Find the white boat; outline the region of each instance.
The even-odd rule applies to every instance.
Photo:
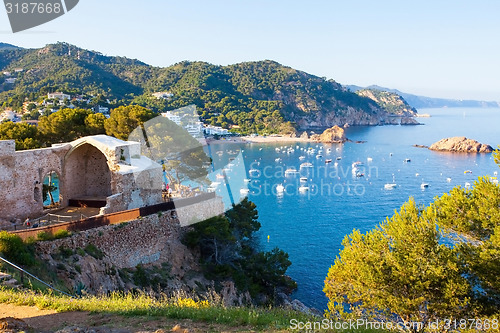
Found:
[[[341,160],[343,158],[339,156],[335,159],[337,160]]]
[[[449,184],[452,180],[453,179],[449,177],[446,179]]]
[[[318,159],[321,159],[323,156],[320,154],[316,155],[317,160]]]
[[[294,175],[298,172],[295,167],[291,167],[285,170],[285,176],[289,176]]]
[[[309,187],[307,186],[301,186],[298,188],[300,192],[305,192],[309,191]]]
[[[249,183],[251,180],[247,178],[245,178],[244,181],[244,183]]]
[[[384,186],[385,189],[389,190],[393,189],[398,185],[395,182],[395,178],[393,174],[393,182],[391,183],[386,183]]]
[[[300,166],[300,168],[312,168],[313,166],[313,164],[309,162],[304,162],[306,163],[302,163]]]
[[[299,160],[303,160],[307,157],[304,156],[301,156],[300,155]]]
[[[325,164],[331,163],[332,161],[332,159],[326,159],[325,162]]]
[[[372,162],[373,160],[373,158],[369,157],[367,157],[367,161],[369,162]]]
[[[412,162],[411,161],[411,159],[407,158],[403,161],[406,163]]]
[[[240,190],[240,194],[245,195],[247,195],[249,193],[249,189],[247,188],[241,188]]]
[[[471,185],[469,182],[466,182],[465,184],[465,188],[468,189],[470,189]]]
[[[398,184],[392,183],[388,183],[384,185],[384,188],[388,190],[391,189],[395,188],[397,185]]]
[[[356,168],[357,167],[365,165],[360,161],[357,161],[352,163],[352,168]]]
[[[429,187],[429,184],[427,183],[421,183],[421,189],[424,189]]]
[[[285,191],[285,187],[281,184],[280,184],[276,186],[276,189],[277,193],[283,193]]]
[[[331,152],[331,148],[328,148],[327,151],[327,153],[330,153]]]
[[[224,179],[225,178],[223,174],[217,174],[216,177],[218,179]]]
[[[257,175],[261,172],[259,170],[255,169],[251,169],[250,168],[249,173],[251,176],[253,175]]]
[[[421,174],[418,173],[416,173],[415,176],[417,177]]]
[[[308,178],[306,177],[300,177],[300,182],[303,182],[304,183],[308,181]]]
[[[279,162],[283,160],[281,158],[277,158],[276,157],[275,162]]]

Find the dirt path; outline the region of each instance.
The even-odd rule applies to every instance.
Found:
[[[122,316],[111,314],[93,314],[86,312],[66,312],[58,313],[52,310],[41,310],[36,307],[26,306],[20,306],[0,303],[0,333],[5,332],[1,327],[1,318],[12,317],[17,318],[22,320],[37,332],[54,332],[64,328],[73,327],[80,328],[71,330],[67,329],[63,333],[76,332],[82,333],[91,331],[97,333],[126,333],[139,332],[143,333],[154,332],[202,333],[213,332],[256,332],[248,327],[229,327],[216,324],[195,322],[188,320],[174,320],[155,317]],[[265,331],[268,332],[278,332],[276,331]]]

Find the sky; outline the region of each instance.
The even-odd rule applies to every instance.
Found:
[[[472,99],[500,101],[500,0],[453,1],[443,0],[396,1],[384,0],[330,1],[232,0],[191,1],[149,0],[136,1],[122,0],[80,0],[77,6],[65,15],[45,24],[23,32],[12,33],[6,11],[0,8],[0,41],[28,48],[37,48],[60,41],[108,54],[138,59],[151,65],[165,67],[184,60],[197,60],[223,65],[247,61],[270,59],[291,67],[345,84],[364,86],[374,84],[424,96],[461,99]]]

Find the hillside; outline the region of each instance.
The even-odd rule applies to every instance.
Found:
[[[0,50],[10,50],[21,49],[21,48],[11,44],[0,42]]]
[[[384,91],[373,89],[363,89],[355,92],[361,96],[367,97],[373,100],[379,105],[385,109],[389,112],[393,114],[407,116],[414,116],[417,114],[417,110],[413,107],[411,107],[403,97],[393,92]]]
[[[365,88],[353,85],[347,86],[350,91],[357,92],[361,90],[367,89],[380,91],[384,91],[394,93],[400,96],[406,100],[411,107],[419,109],[422,108],[430,108],[453,107],[498,107],[500,106],[499,102],[491,101],[465,100],[448,99],[438,98],[434,98],[416,95],[402,92],[396,89],[387,88],[374,85]]]
[[[335,81],[322,78],[285,66],[270,60],[242,63],[226,66],[218,66],[203,62],[182,62],[166,68],[153,67],[142,62],[122,57],[110,57],[94,51],[85,50],[66,43],[57,43],[39,49],[3,50],[0,62],[0,71],[24,70],[15,73],[15,84],[5,84],[0,76],[0,102],[6,107],[20,109],[23,102],[37,100],[48,92],[61,91],[71,94],[81,94],[91,96],[103,95],[112,101],[111,107],[133,103],[151,108],[156,111],[165,111],[192,104],[196,105],[204,122],[228,128],[235,126],[243,133],[256,132],[264,133],[293,132],[297,130],[348,124],[355,125],[373,125],[384,124],[391,111],[372,100],[353,93]],[[166,90],[174,95],[169,99],[157,99],[151,93]]]

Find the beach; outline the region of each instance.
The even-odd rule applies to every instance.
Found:
[[[281,136],[241,136],[243,137],[225,138],[216,140],[212,139],[206,139],[207,143],[236,143],[240,144],[255,143],[277,143],[284,142],[282,143],[297,142],[313,142],[313,140],[306,138],[297,137]]]

